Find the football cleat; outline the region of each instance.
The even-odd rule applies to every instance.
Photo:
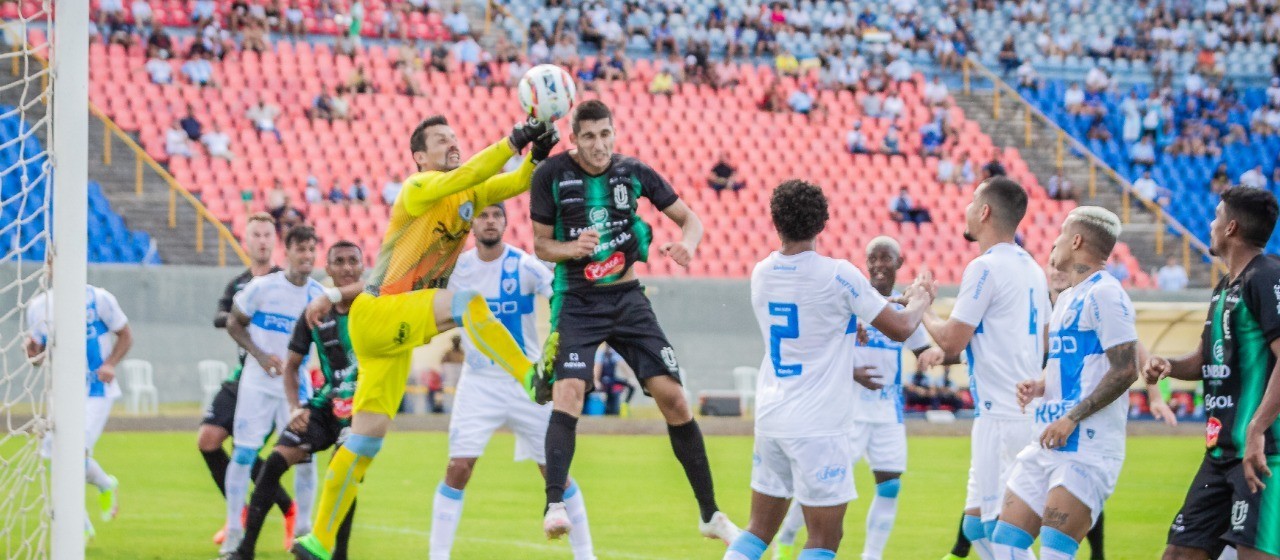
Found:
[[[558,539],[570,531],[572,525],[564,502],[557,502],[549,505],[546,513],[544,517],[544,531],[549,541]]]
[[[323,544],[313,535],[308,534],[294,540],[290,550],[296,560],[331,560],[332,554],[324,548]]]
[[[117,494],[118,488],[118,480],[113,476],[108,476],[111,484],[109,489],[100,491],[98,496],[99,506],[101,510],[101,519],[104,521],[111,521],[118,515],[118,498]]]
[[[705,537],[711,539],[718,539],[722,541],[727,545],[731,544],[739,535],[741,531],[735,524],[731,522],[727,516],[721,512],[717,511],[708,522],[699,522],[699,531]]]
[[[523,386],[530,399],[538,404],[546,404],[552,400],[552,388],[554,381],[554,361],[558,352],[558,346],[559,332],[552,332],[548,337],[543,350],[543,358],[532,367],[523,380]]]

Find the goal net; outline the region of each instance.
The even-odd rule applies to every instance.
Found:
[[[53,0],[0,1],[0,159],[0,556],[12,559],[83,559],[84,517],[83,439],[84,379],[84,249],[87,242],[83,208],[87,205],[84,146],[87,140],[87,3],[59,13],[55,24]],[[34,332],[26,317],[57,276],[59,292],[80,309],[53,302],[42,332]],[[64,69],[73,90],[62,105],[56,101]],[[82,129],[77,133],[54,126],[67,115]],[[70,55],[59,42],[68,26],[77,26],[78,36],[66,41]],[[56,275],[45,264],[47,256],[66,255],[68,263],[55,263]],[[54,154],[65,154],[72,163],[69,167]],[[58,226],[55,230],[55,192],[58,200]],[[67,359],[68,351],[79,351],[79,359]]]

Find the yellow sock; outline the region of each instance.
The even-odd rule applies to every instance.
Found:
[[[358,492],[359,484],[372,461],[372,456],[360,455],[343,446],[335,451],[324,478],[312,530],[312,534],[330,551],[334,550],[338,529],[350,510]]]
[[[478,292],[466,291],[455,294],[453,305],[455,319],[465,330],[477,349],[522,383],[532,369],[533,365],[509,331],[492,313],[487,302]]]

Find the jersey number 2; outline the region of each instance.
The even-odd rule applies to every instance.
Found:
[[[780,303],[768,302],[769,315],[782,318],[786,321],[782,325],[775,324],[770,326],[770,356],[776,377],[784,377],[797,376],[802,373],[802,364],[783,364],[781,354],[782,339],[794,339],[799,337],[798,306],[793,303]]]

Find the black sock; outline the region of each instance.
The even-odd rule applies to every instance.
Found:
[[[335,548],[330,560],[347,560],[347,552],[352,525],[358,499],[353,501],[351,507],[339,529],[336,535],[336,541]]]
[[[548,504],[563,502],[570,467],[575,450],[577,418],[569,414],[556,410],[552,412],[545,440],[546,468],[546,498]]]
[[[291,509],[293,505],[292,499],[284,488],[277,483],[273,499],[274,504],[279,508],[282,514],[286,514]],[[257,457],[251,467],[251,480],[257,481],[263,469],[264,464],[261,457]]]
[[[252,559],[261,529],[266,517],[274,504],[274,499],[280,487],[280,480],[289,467],[287,461],[281,454],[273,452],[265,462],[257,461],[254,466],[257,473],[254,478],[255,486],[249,501],[248,512],[244,528],[244,537],[238,549],[242,555]]]
[[[1104,545],[1104,516],[1105,512],[1100,512],[1097,521],[1088,533],[1086,537],[1089,543],[1091,552],[1091,560],[1105,560]]]
[[[208,468],[211,475],[221,494],[225,497],[225,478],[230,459],[225,450],[221,446],[211,451],[201,451],[202,456]]]
[[[964,516],[962,514],[961,522],[957,532],[956,540],[951,552],[952,555],[962,558],[967,558],[969,554],[971,546],[971,543],[964,534],[963,527]]]
[[[692,488],[699,506],[702,521],[708,522],[718,509],[715,499],[712,477],[707,457],[703,437],[695,419],[685,424],[677,426],[668,425],[668,431],[674,453],[684,469],[687,478]]]

